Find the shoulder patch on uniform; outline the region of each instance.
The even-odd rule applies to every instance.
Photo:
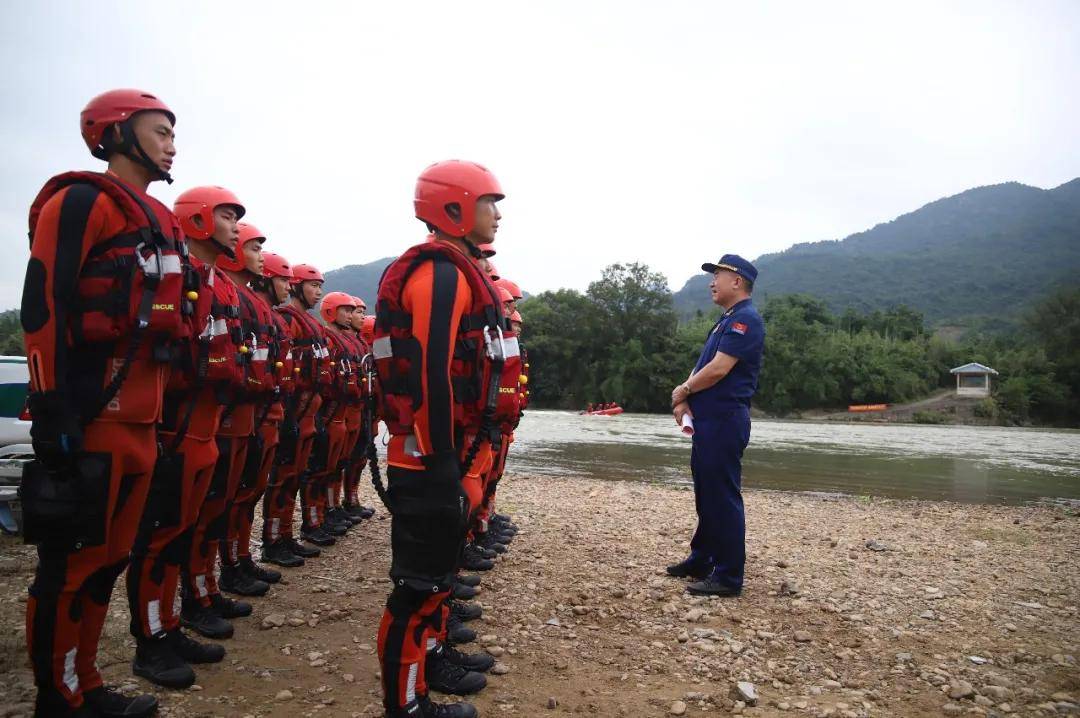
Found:
[[[731,326],[732,331],[741,335],[745,335],[748,329],[747,324],[740,322],[734,322]]]

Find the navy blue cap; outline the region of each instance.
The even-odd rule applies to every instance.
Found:
[[[751,262],[735,254],[726,254],[721,257],[718,263],[706,263],[700,266],[703,271],[711,274],[716,272],[717,268],[737,273],[738,274],[751,282],[755,282],[758,274],[757,270]]]

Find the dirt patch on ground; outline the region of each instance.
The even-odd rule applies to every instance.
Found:
[[[522,532],[482,585],[483,618],[473,624],[482,638],[468,650],[491,650],[505,668],[474,701],[483,716],[649,716],[714,714],[846,716],[977,714],[1049,715],[1075,712],[1080,680],[1076,659],[1080,630],[1080,578],[1076,569],[1080,524],[1075,510],[1050,507],[995,507],[907,501],[841,499],[768,492],[748,492],[748,571],[746,592],[738,599],[693,599],[661,567],[683,556],[693,521],[693,493],[668,487],[571,479],[512,477],[500,486],[501,509],[512,513]],[[199,668],[197,688],[159,694],[165,716],[381,716],[375,634],[388,588],[388,523],[384,511],[306,567],[288,572],[288,582],[256,602],[255,616],[239,620],[224,664]],[[33,567],[32,549],[6,537],[0,547],[0,716],[29,714],[32,686],[22,647],[25,598]],[[122,583],[110,610],[99,662],[108,681],[139,691],[149,687],[130,675],[132,648]],[[739,683],[752,684],[753,699],[739,693]]]

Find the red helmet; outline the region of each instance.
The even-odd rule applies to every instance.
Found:
[[[372,344],[374,340],[374,332],[376,319],[374,315],[368,315],[364,317],[360,331],[361,336],[368,345]]]
[[[497,180],[491,172],[481,165],[472,162],[457,160],[448,160],[431,165],[422,172],[416,183],[414,206],[416,217],[452,236],[463,237],[473,230],[475,223],[475,209],[477,200],[483,196],[493,195],[502,200],[504,194]],[[461,219],[454,221],[446,210],[447,205],[458,204]]]
[[[355,304],[351,296],[343,292],[336,291],[329,293],[322,298],[319,311],[321,316],[326,323],[333,323],[335,319],[337,311],[341,306],[355,307]]]
[[[244,244],[249,241],[257,241],[261,244],[266,241],[265,235],[259,231],[257,227],[249,223],[239,222],[237,226],[239,235],[233,258],[229,258],[224,254],[219,255],[216,260],[216,264],[220,269],[236,272],[246,271],[246,267],[241,255]]]
[[[325,282],[324,278],[321,272],[313,266],[308,264],[297,264],[292,267],[292,276],[290,284],[297,285],[304,281],[314,281]]]
[[[264,263],[263,276],[269,278],[276,277],[283,277],[292,280],[293,276],[292,267],[284,257],[275,253],[269,252],[264,252],[263,257]]]
[[[521,323],[523,321],[520,312],[515,310],[509,317],[510,321],[517,322]]]
[[[514,301],[518,301],[524,297],[518,285],[510,280],[505,278],[500,278],[494,282],[496,286],[507,290],[512,297]]]
[[[489,259],[488,264],[488,274],[491,281],[494,282],[499,281],[501,278],[496,267]]]
[[[174,211],[186,236],[195,240],[209,240],[213,236],[215,223],[213,213],[216,208],[223,205],[230,205],[235,208],[238,220],[243,217],[246,210],[234,193],[220,186],[202,186],[190,189],[179,195],[174,203]],[[197,215],[202,221],[202,227],[197,226],[193,220]]]
[[[128,120],[138,112],[147,111],[160,111],[168,116],[172,125],[176,123],[175,115],[168,106],[153,94],[135,89],[118,89],[103,93],[90,100],[80,114],[80,127],[82,136],[92,155],[98,159],[107,160],[110,153],[102,144],[105,131],[113,124]]]
[[[477,249],[478,248],[483,258],[489,258],[496,255],[496,251],[493,244],[486,243],[478,245]]]
[[[354,307],[358,309],[363,309],[366,313],[367,306],[365,302],[360,298],[355,296],[351,296],[353,303]]]
[[[499,295],[500,303],[514,302],[514,298],[509,291],[502,287],[496,284],[496,289]]]

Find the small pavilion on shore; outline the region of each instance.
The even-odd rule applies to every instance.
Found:
[[[951,373],[956,376],[957,381],[956,396],[961,397],[991,397],[991,377],[1000,374],[994,369],[976,362],[972,362],[952,369]]]

